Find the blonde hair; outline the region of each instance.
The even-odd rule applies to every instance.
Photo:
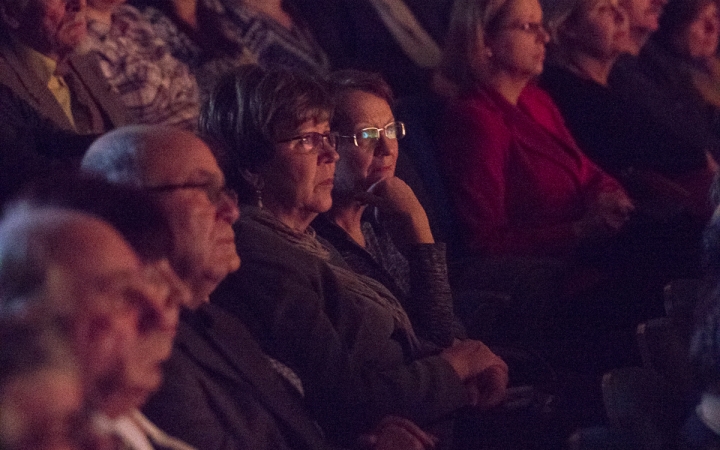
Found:
[[[442,73],[463,90],[469,89],[486,78],[489,66],[488,55],[480,50],[485,46],[485,36],[495,32],[513,0],[456,0],[453,6],[441,67]]]

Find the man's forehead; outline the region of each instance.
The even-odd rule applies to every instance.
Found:
[[[166,182],[176,183],[200,179],[222,179],[223,175],[211,150],[205,143],[194,135],[186,134],[178,134],[160,144],[148,147],[144,158],[145,170],[149,183],[156,184]]]
[[[57,262],[66,268],[90,274],[96,273],[101,275],[105,273],[120,272],[128,270],[135,270],[140,266],[139,259],[130,246],[115,229],[99,220],[90,219],[84,223],[79,222],[69,230],[63,241],[58,246]]]

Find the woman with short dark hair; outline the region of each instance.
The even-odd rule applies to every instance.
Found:
[[[303,382],[305,398],[321,424],[338,439],[369,430],[386,414],[402,415],[425,427],[468,404],[492,405],[502,399],[507,381],[507,366],[482,343],[470,340],[441,351],[418,338],[407,314],[395,296],[380,283],[351,271],[331,245],[317,238],[310,224],[317,215],[331,209],[335,172],[337,135],[329,130],[333,103],[324,86],[303,74],[254,68],[239,71],[220,83],[202,114],[201,131],[225,145],[231,156],[228,160],[239,190],[254,195],[254,206],[244,205],[236,234],[238,251],[242,256],[242,268],[222,284],[214,300],[243,318],[267,354],[293,369]],[[251,301],[238,302],[234,292],[244,292]]]

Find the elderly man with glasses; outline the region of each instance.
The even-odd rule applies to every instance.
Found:
[[[162,432],[137,410],[161,383],[161,365],[169,356],[178,321],[179,306],[187,296],[187,290],[172,272],[163,256],[162,244],[148,244],[153,232],[164,227],[161,213],[148,213],[149,203],[134,200],[133,194],[104,190],[105,185],[79,185],[96,189],[92,196],[84,197],[72,188],[50,189],[15,204],[0,223],[0,316],[8,323],[27,323],[58,331],[58,336],[66,343],[79,368],[83,410],[93,422],[96,440],[118,444],[117,448],[138,449],[159,448],[179,450],[193,450],[190,446]],[[104,206],[98,200],[106,201],[143,223],[143,229],[120,222],[123,235],[101,218]],[[67,441],[67,448],[79,448],[78,439],[88,439],[70,425],[76,420],[68,416],[53,433],[53,440]],[[20,420],[34,425],[29,430],[39,436],[43,431],[38,428],[50,411],[28,410]],[[76,415],[80,411],[67,409],[66,413]],[[31,448],[48,448],[37,443]]]
[[[239,218],[235,194],[226,188],[224,177],[210,149],[201,139],[190,133],[166,127],[133,126],[116,130],[104,136],[94,143],[83,160],[82,167],[111,181],[141,187],[155,197],[167,215],[174,241],[174,249],[171,261],[176,271],[190,287],[193,295],[182,315],[173,353],[166,367],[164,385],[145,407],[147,415],[167,432],[201,448],[245,449],[324,449],[330,447],[302,403],[302,384],[291,369],[264,354],[243,323],[209,301],[209,295],[226,275],[239,267],[240,261],[235,248],[232,224]],[[370,440],[375,449],[422,448],[433,441],[413,424],[400,419],[389,419]]]

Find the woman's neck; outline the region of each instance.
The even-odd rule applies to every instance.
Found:
[[[264,208],[274,215],[285,225],[297,232],[304,233],[310,225],[311,222],[317,217],[318,213],[298,208],[285,208],[276,206],[271,203],[266,201],[264,205]]]
[[[243,5],[260,12],[270,17],[285,28],[288,29],[292,29],[293,21],[291,17],[282,7],[282,0],[244,0]]]
[[[504,97],[507,101],[513,105],[517,105],[519,97],[522,92],[527,85],[531,78],[525,77],[515,77],[509,74],[498,72],[488,78],[487,84]]]
[[[331,221],[332,221],[341,228],[361,247],[365,248],[366,242],[362,230],[362,215],[367,205],[356,201],[352,201],[338,206],[334,206],[328,213]]]
[[[589,79],[603,86],[608,86],[608,78],[613,66],[617,60],[618,56],[603,58],[597,58],[582,52],[573,52],[567,57],[566,67],[577,75],[581,77]]]

